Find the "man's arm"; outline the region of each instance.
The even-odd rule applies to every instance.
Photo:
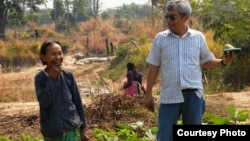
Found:
[[[225,66],[231,62],[235,57],[235,54],[226,53],[225,55],[224,53],[224,59],[214,59],[210,61],[203,64],[202,63],[202,67],[207,68],[205,69],[213,68],[221,66]]]
[[[150,65],[149,68],[149,69],[147,77],[146,92],[144,100],[144,104],[148,105],[150,102],[154,100],[153,96],[152,95],[152,90],[158,76],[159,72],[159,66]]]

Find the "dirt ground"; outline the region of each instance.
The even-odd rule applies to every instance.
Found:
[[[228,113],[226,110],[226,106],[228,105],[232,105],[238,110],[240,110],[245,109],[250,110],[250,91],[244,91],[246,92],[230,93],[224,93],[218,94],[208,95],[204,98],[206,98],[206,111],[214,114],[223,115],[228,115]]]
[[[39,111],[38,102],[12,102],[10,103],[0,103],[0,136],[6,136],[14,140],[14,141],[18,141],[20,140],[22,136],[27,135],[38,138],[42,138],[39,129],[40,128],[39,121]],[[206,112],[207,112],[218,115],[223,115],[227,116],[228,114],[226,107],[228,105],[232,105],[238,110],[245,109],[250,110],[250,89],[243,92],[233,93],[222,93],[218,94],[208,95],[205,96],[206,104]],[[90,98],[84,98],[83,100],[86,105],[87,105],[92,102]],[[99,125],[88,125],[91,127],[97,126]],[[250,123],[250,120],[247,122]]]
[[[0,136],[2,135],[10,137],[10,138],[15,140],[19,140],[21,136],[28,135],[34,137],[40,138],[41,137],[39,129],[39,118],[38,103],[36,102],[30,102],[26,103],[1,103],[0,116]],[[233,105],[236,109],[240,110],[241,109],[246,109],[250,110],[250,93],[248,90],[247,92],[233,93],[227,93],[208,95],[206,97],[206,112],[207,112],[219,115],[228,115],[228,112],[226,110],[226,105]],[[91,101],[88,99],[82,99],[87,103]]]

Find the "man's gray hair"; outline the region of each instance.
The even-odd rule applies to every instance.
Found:
[[[167,13],[167,12],[172,10],[176,10],[178,11],[180,15],[191,15],[192,10],[191,6],[189,2],[189,0],[172,0],[168,2],[165,8],[165,11],[163,12]]]

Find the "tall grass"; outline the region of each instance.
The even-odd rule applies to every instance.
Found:
[[[34,78],[34,70],[27,70],[27,72],[15,73],[4,74],[0,75],[0,92],[1,90],[0,97],[0,102],[13,102],[11,101],[18,102],[23,102],[34,101],[36,100],[36,96],[35,94],[33,76]]]
[[[204,33],[207,43],[208,46],[212,53],[213,52],[215,56],[215,57],[220,58],[224,57],[223,56],[223,53],[224,45],[223,45],[219,43],[214,41],[213,38],[214,32],[210,30],[208,31],[207,31]]]

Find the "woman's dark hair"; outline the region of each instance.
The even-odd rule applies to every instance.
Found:
[[[59,41],[53,40],[51,41],[47,41],[43,42],[42,46],[41,44],[40,52],[40,56],[42,55],[46,55],[46,53],[47,47],[48,47],[53,44],[57,44],[61,46],[62,47],[61,43]],[[40,58],[41,60],[43,65],[46,65],[47,63],[48,62],[44,62],[41,58],[41,56]]]
[[[127,70],[128,72],[131,71],[133,75],[133,79],[137,81],[141,84],[142,84],[142,74],[136,70],[136,67],[134,63],[130,62],[128,62],[127,65]]]
[[[127,65],[127,70],[129,71],[133,71],[135,68],[135,64],[131,62],[128,62]]]

